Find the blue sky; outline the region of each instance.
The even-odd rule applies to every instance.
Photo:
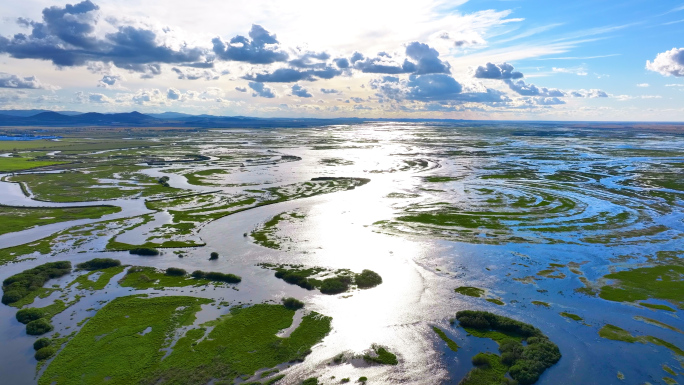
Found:
[[[43,109],[112,112],[137,110],[143,112],[175,111],[199,114],[301,117],[352,117],[567,120],[684,121],[684,1],[608,0],[553,2],[537,0],[427,0],[419,2],[353,0],[337,3],[308,0],[199,1],[157,0],[90,0],[70,3],[52,0],[28,0],[0,3],[0,109]]]

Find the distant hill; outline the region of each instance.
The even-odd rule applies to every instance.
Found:
[[[30,110],[0,110],[0,115],[20,117],[27,117],[36,115],[40,113],[47,112],[52,112],[49,110],[34,109]],[[69,111],[59,111],[60,114],[65,115],[73,116],[74,115],[79,115],[83,112]]]

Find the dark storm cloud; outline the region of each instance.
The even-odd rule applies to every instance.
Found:
[[[5,53],[15,58],[47,60],[60,67],[80,66],[92,61],[111,62],[116,66],[131,71],[143,73],[143,77],[151,77],[160,73],[159,63],[199,65],[206,62],[206,50],[185,45],[177,49],[158,43],[157,32],[151,30],[129,26],[118,26],[116,32],[106,34],[104,39],[97,38],[94,33],[99,7],[88,0],[74,5],[68,4],[63,7],[55,6],[43,9],[43,22],[34,22],[23,19],[19,22],[32,28],[30,35],[20,33],[10,37],[0,37],[0,53]]]
[[[512,90],[521,95],[526,96],[533,96],[556,97],[563,97],[567,95],[564,91],[557,89],[551,89],[543,87],[538,87],[532,84],[528,84],[521,80],[515,81],[509,80],[505,80],[505,82],[509,87]]]
[[[248,85],[251,89],[255,91],[252,95],[254,97],[258,97],[256,96],[267,98],[275,98],[275,94],[270,88],[266,87],[263,83],[257,82],[249,82]]]
[[[507,63],[498,64],[488,63],[484,66],[480,66],[476,69],[474,77],[484,79],[496,79],[500,80],[515,79],[519,79],[523,77],[523,75],[521,72],[515,71],[513,66]]]
[[[451,99],[460,94],[463,86],[450,76],[442,74],[431,74],[429,75],[411,75],[407,84],[409,89],[408,98],[412,100],[420,100],[424,101],[433,100],[446,100]]]
[[[243,77],[245,79],[258,82],[274,82],[287,83],[301,81],[315,81],[316,78],[329,79],[342,74],[342,71],[331,67],[324,67],[326,68],[318,69],[301,70],[290,68],[281,68],[269,73],[263,73],[247,75]]]
[[[275,34],[271,34],[261,26],[254,24],[249,33],[249,38],[240,35],[233,37],[227,44],[217,37],[212,40],[213,46],[213,51],[220,59],[246,62],[253,64],[268,64],[287,61],[289,55],[278,48],[279,43]]]
[[[310,92],[303,87],[297,84],[296,84],[292,86],[292,95],[305,98],[309,98],[313,96]]]

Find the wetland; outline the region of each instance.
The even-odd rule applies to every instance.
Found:
[[[0,157],[0,278],[2,282],[0,374],[10,384],[390,384],[675,384],[684,382],[684,131],[628,128],[570,127],[560,123],[362,122],[357,124],[299,128],[164,129],[48,128],[36,140],[7,140],[32,134],[32,128],[2,128],[0,147],[12,156]]]

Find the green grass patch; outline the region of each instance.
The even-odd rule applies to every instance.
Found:
[[[566,312],[560,312],[562,313],[558,313],[562,316],[573,320],[578,322],[583,321],[583,318],[575,314],[570,313]]]
[[[129,268],[125,276],[119,282],[120,286],[125,287],[131,287],[139,290],[152,289],[150,288],[159,289],[170,287],[203,286],[211,282],[207,279],[197,279],[187,276],[181,276],[167,275],[165,271],[159,270],[153,267],[148,267],[134,266]]]
[[[505,304],[504,302],[499,299],[491,298],[489,298],[485,300],[489,302],[500,306],[504,306]]]
[[[616,280],[615,284],[601,287],[599,295],[603,299],[620,302],[633,302],[652,298],[665,300],[670,302],[684,310],[684,266],[676,265],[660,265],[658,266],[638,268],[609,274],[603,278]]]
[[[161,349],[168,346],[168,338],[174,330],[180,326],[192,324],[195,318],[194,314],[200,310],[200,304],[212,302],[210,300],[187,297],[142,298],[134,296],[116,298],[99,311],[66,346],[45,370],[38,383],[42,385],[71,383],[90,384],[127,384],[138,383],[150,375],[150,369],[157,365],[165,353]],[[149,328],[149,333],[143,333]]]
[[[650,343],[668,348],[674,353],[679,356],[684,357],[684,350],[673,344],[653,336],[639,335],[635,336],[628,331],[611,324],[607,324],[599,330],[599,336],[606,339],[631,343],[641,343],[643,344]]]
[[[466,286],[462,286],[455,289],[455,292],[464,295],[472,297],[478,297],[476,298],[483,297],[485,294],[485,290],[479,288]]]
[[[447,334],[439,328],[438,328],[434,326],[432,328],[435,333],[443,340],[452,351],[457,352],[459,348],[458,344],[447,336]]]
[[[121,207],[111,206],[77,207],[71,208],[31,208],[0,206],[0,220],[4,224],[0,229],[0,235],[25,230],[33,227],[46,225],[54,223],[70,221],[82,219],[97,219],[103,216],[116,213],[121,211]]]
[[[56,161],[50,160],[38,160],[31,158],[9,157],[0,157],[0,172],[12,172],[37,168],[47,166],[57,165],[67,163],[67,162]]]
[[[671,312],[675,312],[675,310],[668,306],[667,305],[653,304],[643,302],[639,302],[639,305],[652,309],[657,310],[662,310]]]
[[[92,291],[104,289],[106,285],[110,282],[112,278],[125,270],[126,266],[116,266],[102,269],[94,270],[84,275],[79,276],[69,284],[69,286],[76,285],[76,288],[80,290],[88,290]],[[96,274],[98,274],[97,278],[93,281],[91,277]]]
[[[19,257],[37,252],[44,255],[49,254],[52,252],[51,243],[55,237],[54,235],[39,240],[37,241],[12,247],[0,249],[0,266],[12,262],[16,261]]]

